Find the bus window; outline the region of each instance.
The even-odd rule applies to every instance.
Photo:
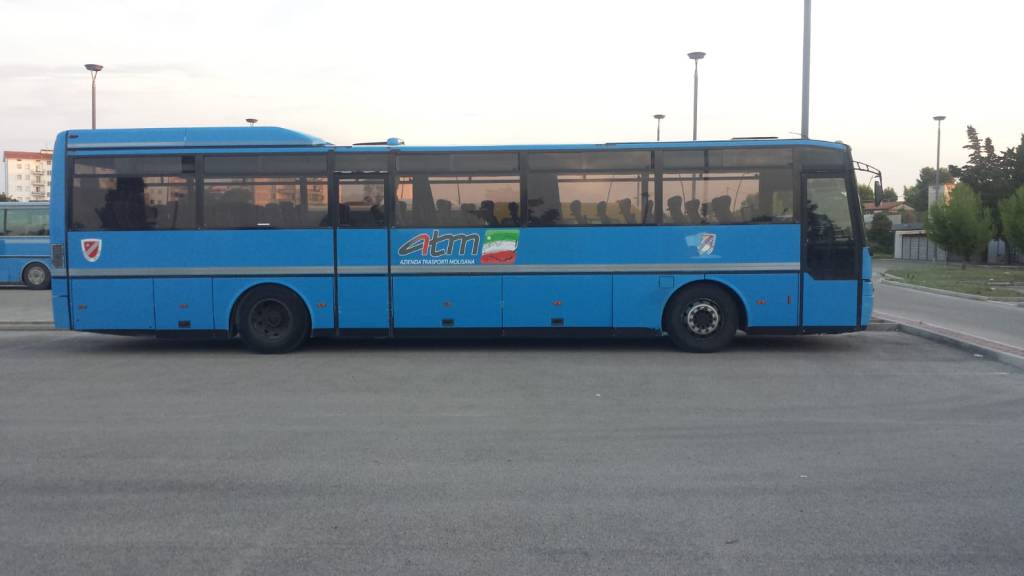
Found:
[[[731,224],[756,223],[794,223],[794,192],[791,169],[771,169],[754,172],[719,172],[691,173],[668,172],[663,175],[663,223],[669,225]]]
[[[49,221],[48,212],[44,209],[10,209],[6,211],[6,224],[0,235],[17,236],[48,236],[49,232],[48,219]]]
[[[365,177],[345,176],[339,183],[339,225],[343,227],[360,228],[382,228],[385,223],[384,201],[385,191],[385,185],[383,177]]]
[[[320,177],[261,177],[208,177],[204,179],[204,226],[211,229],[254,228],[262,227],[277,228],[311,228],[327,226],[327,179]]]
[[[335,155],[333,169],[334,171],[355,172],[386,172],[388,169],[388,157],[386,153],[367,154],[355,153],[343,153]]]
[[[841,177],[811,177],[806,180],[807,204],[806,208],[807,254],[808,270],[817,278],[846,278],[855,277],[855,241],[845,179]]]
[[[400,177],[396,194],[396,225],[403,227],[482,227],[515,226],[519,224],[518,204],[520,196],[520,178],[513,175],[421,175]]]
[[[71,198],[72,230],[190,229],[195,227],[195,189],[193,157],[122,157],[118,158],[87,158],[75,160]]]
[[[627,225],[649,224],[653,222],[653,181],[650,174],[562,174],[530,173],[527,208],[530,225],[537,226]]]
[[[649,170],[651,166],[651,152],[646,150],[629,150],[623,151],[554,152],[531,153],[529,157],[530,169],[538,171],[595,171],[618,170]]]
[[[652,223],[654,194],[652,153],[648,150],[601,150],[581,152],[538,152],[529,154],[529,174],[526,210],[529,226],[640,225]]]
[[[229,156],[211,155],[206,157],[204,171],[207,175],[215,174],[228,176],[283,175],[321,175],[326,173],[326,156],[322,154],[263,154],[261,155]]]
[[[842,150],[812,147],[798,148],[801,166],[803,170],[825,170],[827,169],[842,170],[846,169],[847,163],[847,153]]]
[[[788,148],[728,148],[708,151],[708,167],[712,169],[747,168],[785,167],[791,167],[793,159],[792,149]]]

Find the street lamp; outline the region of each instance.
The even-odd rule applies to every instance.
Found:
[[[809,134],[809,100],[810,78],[811,36],[811,0],[804,0],[803,56],[802,82],[801,139],[807,139]]]
[[[936,165],[935,178],[936,194],[938,194],[938,190],[941,185],[940,170],[941,133],[941,122],[946,119],[946,116],[939,115],[932,117],[937,123],[937,142]]]
[[[706,56],[706,52],[696,52],[688,53],[688,57],[694,61],[694,86],[693,109],[693,140],[697,141],[697,122],[698,100],[698,62]]]
[[[246,118],[245,121],[251,126],[255,126],[256,122],[257,124],[258,119],[254,118]]]
[[[96,129],[96,78],[98,74],[103,68],[103,66],[98,64],[85,64],[85,68],[91,73],[92,81],[92,87],[91,91],[92,99],[92,129]]]
[[[660,130],[661,120],[665,118],[665,114],[656,114],[653,116],[657,121],[657,141],[660,141]]]

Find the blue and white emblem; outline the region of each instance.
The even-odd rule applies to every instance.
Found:
[[[701,233],[697,248],[698,256],[706,256],[711,255],[714,251],[716,243],[716,234],[712,233]]]

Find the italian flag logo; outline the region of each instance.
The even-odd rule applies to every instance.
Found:
[[[481,264],[513,264],[515,263],[520,231],[517,229],[507,229],[503,230],[486,230],[482,251],[481,260]]]

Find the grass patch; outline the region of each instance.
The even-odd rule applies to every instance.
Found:
[[[959,264],[915,264],[888,269],[888,273],[909,284],[990,297],[1024,297],[1024,268],[979,266],[970,266],[962,270]],[[1021,290],[1012,289],[1011,285],[1018,286]]]

